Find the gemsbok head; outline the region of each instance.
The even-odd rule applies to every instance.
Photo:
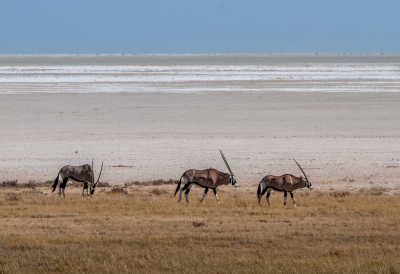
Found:
[[[296,206],[293,194],[294,190],[306,187],[310,189],[314,189],[312,185],[309,181],[304,171],[294,158],[293,159],[296,163],[306,178],[301,177],[297,177],[289,174],[278,176],[268,175],[263,178],[259,184],[257,192],[257,195],[260,203],[262,196],[267,192],[266,198],[269,206],[270,205],[269,201],[269,197],[272,189],[278,191],[284,191],[284,205],[286,205],[287,193],[288,192],[290,193],[294,206]]]
[[[96,182],[94,181],[93,160],[92,161],[92,166],[88,165],[88,164],[80,166],[72,166],[68,165],[61,168],[56,178],[52,187],[52,191],[53,193],[59,184],[59,186],[59,198],[62,193],[65,198],[65,188],[69,179],[75,180],[75,181],[84,183],[83,190],[81,198],[83,198],[85,190],[90,198],[94,193],[99,182],[102,173],[103,165],[103,161],[102,163],[101,170],[99,174],[98,178]],[[89,193],[89,186],[90,188],[90,196]],[[58,182],[62,181],[60,184]]]
[[[177,193],[179,189],[180,190],[178,203],[181,201],[181,196],[183,191],[185,191],[185,198],[189,204],[188,195],[192,186],[196,185],[205,189],[203,196],[199,203],[201,203],[206,196],[210,187],[213,191],[218,203],[219,203],[217,192],[217,187],[221,185],[226,185],[231,184],[236,187],[238,187],[235,176],[231,170],[226,159],[223,154],[221,150],[220,151],[221,155],[230,173],[224,173],[212,168],[207,169],[203,170],[193,170],[195,169],[188,170],[182,175],[176,189],[174,197]],[[183,188],[180,187],[183,182]]]

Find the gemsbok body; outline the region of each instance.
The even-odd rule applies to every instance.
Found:
[[[178,202],[181,202],[181,196],[183,191],[185,191],[185,198],[189,204],[188,195],[192,186],[196,185],[205,189],[203,196],[199,203],[201,203],[206,196],[210,188],[212,189],[216,198],[218,203],[219,203],[217,192],[217,188],[218,186],[231,184],[236,187],[238,187],[236,179],[229,166],[221,150],[220,151],[221,155],[230,173],[224,173],[212,168],[207,169],[203,170],[193,170],[195,169],[188,170],[182,175],[176,189],[175,196],[180,189]],[[183,182],[183,188],[180,187]]]
[[[270,194],[272,189],[278,191],[284,192],[284,205],[286,205],[287,193],[288,191],[290,194],[294,205],[296,208],[295,200],[293,194],[294,190],[306,187],[310,189],[314,189],[312,185],[309,181],[305,173],[301,167],[294,158],[293,159],[296,163],[306,178],[301,177],[297,177],[290,174],[287,174],[279,176],[268,175],[263,178],[259,184],[257,192],[258,198],[260,203],[263,195],[267,192],[266,200],[270,206],[269,200]]]
[[[98,179],[95,183],[94,181],[93,162],[92,160],[92,166],[88,165],[88,164],[80,166],[72,166],[68,165],[61,168],[56,178],[52,187],[53,188],[52,193],[56,190],[58,184],[59,186],[59,198],[62,193],[65,198],[65,188],[67,184],[69,179],[75,180],[75,181],[84,183],[83,190],[81,198],[83,198],[85,190],[86,190],[88,197],[92,197],[99,182],[103,167],[103,161],[102,164]],[[89,192],[89,185],[90,187],[90,195]],[[63,181],[60,183],[58,182]]]

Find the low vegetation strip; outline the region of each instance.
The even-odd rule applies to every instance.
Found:
[[[170,187],[167,195],[157,195],[147,190],[138,190],[122,195],[109,195],[99,192],[91,199],[81,199],[79,194],[69,195],[65,198],[59,198],[55,195],[38,195],[31,189],[0,189],[0,273],[202,273],[377,273],[400,273],[400,200],[398,195],[376,195],[375,190],[356,193],[338,192],[333,194],[315,191],[311,192],[299,191],[296,197],[297,209],[290,204],[284,207],[282,194],[270,196],[271,207],[264,204],[259,205],[255,192],[238,192],[226,187],[221,194],[221,204],[217,204],[213,197],[206,197],[202,204],[197,203],[202,194],[202,189],[193,189],[190,203],[177,203]]]
[[[167,180],[159,179],[158,180],[154,180],[141,182],[137,181],[125,183],[125,186],[131,186],[135,185],[140,186],[148,186],[165,185],[178,184],[179,182],[179,180],[175,180],[171,179]]]
[[[18,184],[18,180],[7,180],[0,183],[0,187],[9,188],[31,188],[48,186],[48,187],[52,186],[54,182],[52,181],[41,182],[31,181],[27,183],[22,184]],[[125,187],[132,186],[148,186],[169,185],[178,184],[180,180],[175,180],[171,179],[167,180],[161,179],[157,179],[159,180],[141,181],[124,182]],[[68,183],[68,186],[77,187],[82,187],[84,183],[75,181],[71,179]],[[99,182],[97,187],[113,187],[107,182]]]

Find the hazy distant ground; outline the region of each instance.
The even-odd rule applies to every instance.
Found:
[[[82,55],[30,56],[20,55],[12,56],[0,55],[0,94],[31,93],[45,92],[56,93],[110,93],[114,92],[141,93],[153,92],[166,93],[215,93],[228,92],[251,93],[282,92],[398,92],[400,88],[400,75],[399,71],[400,55],[364,55],[282,55],[255,54],[251,55]]]
[[[138,180],[179,178],[184,171],[190,168],[204,169],[212,166],[222,171],[226,169],[217,149],[222,149],[237,176],[238,183],[253,188],[265,174],[301,173],[291,158],[296,158],[318,189],[336,188],[355,189],[375,187],[384,187],[395,192],[399,189],[398,173],[400,169],[400,130],[399,126],[400,108],[400,56],[394,55],[325,55],[321,57],[314,55],[193,55],[45,56],[1,56],[0,61],[0,181],[17,179],[21,182],[53,180],[61,167],[66,164],[77,165],[87,163],[95,157],[95,169],[99,170],[101,160],[106,159],[103,180],[115,184]]]
[[[305,54],[297,53],[289,54],[272,53],[270,54],[135,54],[88,54],[84,55],[80,54],[38,55],[4,55],[0,54],[0,66],[22,66],[69,65],[142,65],[148,66],[153,65],[254,65],[259,65],[297,63],[393,63],[400,63],[400,53],[373,53],[367,54],[347,53]]]

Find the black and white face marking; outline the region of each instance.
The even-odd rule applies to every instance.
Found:
[[[93,195],[97,186],[97,182],[96,185],[95,183],[93,187],[91,184],[90,189],[90,194]]]
[[[231,175],[231,184],[236,187],[238,187],[237,182],[236,184],[236,179],[234,175]]]
[[[306,179],[305,178],[306,183],[305,181],[305,186],[308,188],[312,190],[313,188],[312,184]]]

